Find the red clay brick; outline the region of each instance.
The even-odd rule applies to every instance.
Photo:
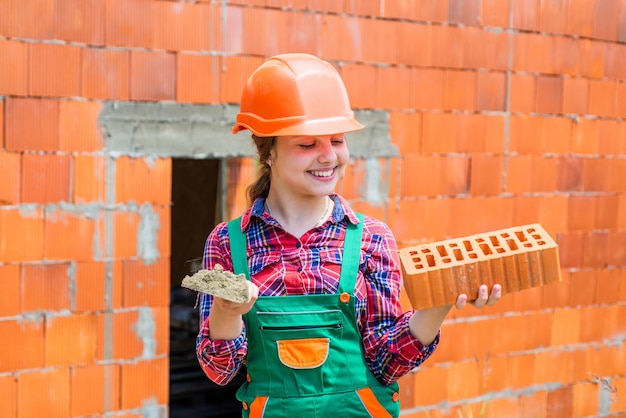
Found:
[[[4,65],[0,67],[0,94],[17,95],[23,96],[28,94],[28,43],[5,40],[0,40],[0,62],[11,63],[11,65]]]
[[[22,158],[22,203],[36,203],[45,204],[59,202],[70,202],[70,167],[71,159],[69,155],[42,154],[24,154]]]
[[[626,130],[622,131],[622,127],[626,128],[626,123],[615,120],[609,120],[603,119],[597,121],[598,129],[598,151],[600,155],[612,155],[617,156],[626,153]]]
[[[13,262],[39,260],[43,258],[43,218],[41,208],[21,212],[20,210],[0,210],[0,230],[3,232],[0,235],[0,262]]]
[[[391,66],[385,68],[381,68],[377,73],[379,80],[377,84],[377,102],[379,106],[385,109],[411,109],[413,106],[413,98],[411,92],[412,73],[411,68]]]
[[[426,25],[418,24],[414,22],[396,22],[398,34],[397,60],[399,64],[413,66],[430,66],[432,54],[431,33],[431,25]],[[393,7],[398,7],[413,8],[414,2],[394,2]],[[385,7],[389,6],[389,2],[385,2]]]
[[[4,376],[0,376],[0,416],[7,417],[17,417],[17,381],[15,375],[6,375]]]
[[[170,285],[169,268],[169,259],[163,258],[159,258],[155,263],[147,264],[141,260],[131,260],[123,261],[123,294],[124,296],[123,303],[125,307],[146,306],[169,306],[169,289]]]
[[[49,260],[74,260],[81,261],[94,259],[94,246],[96,226],[95,220],[80,213],[74,213],[60,209],[46,209],[44,228],[44,259]],[[68,236],[73,238],[68,240]]]
[[[563,232],[558,235],[558,241],[560,253],[561,267],[565,269],[570,268],[580,268],[582,264],[583,250],[583,233],[579,232]]]
[[[180,53],[177,56],[177,67],[176,88],[177,100],[182,102],[201,103],[217,103],[220,76],[219,67],[219,58],[205,55],[192,55]]]
[[[444,102],[444,109],[449,110],[474,110],[476,107],[477,77],[475,72],[471,71],[455,70],[446,70],[445,75]]]
[[[91,416],[104,413],[104,411],[114,411],[119,409],[119,387],[120,365],[96,365],[80,367],[72,367],[71,372],[71,416]]]
[[[107,0],[105,4],[105,44],[113,46],[121,46],[141,48],[151,48],[153,43],[152,38],[153,7],[155,3],[150,0],[139,0],[129,3],[124,0]]]
[[[35,43],[30,46],[30,77],[29,90],[32,95],[37,96],[46,96],[71,97],[80,95],[80,76],[81,48],[73,46],[54,44],[41,44]]]
[[[599,116],[608,117],[614,117],[616,112],[616,86],[615,82],[607,80],[589,80],[589,113]]]
[[[432,26],[431,32],[432,38],[432,65],[438,67],[444,67],[461,68],[463,63],[463,32],[460,28],[452,26]]]
[[[241,98],[241,93],[245,83],[248,78],[263,61],[261,58],[253,57],[228,56],[222,58],[219,64],[221,68],[219,83],[220,87],[219,96],[219,101],[229,103],[239,103]],[[356,98],[350,93],[349,82],[350,78],[344,75],[344,79],[350,96],[352,106],[359,107],[355,102]],[[345,71],[346,67],[342,69]]]
[[[510,105],[511,111],[527,113],[534,112],[535,108],[536,82],[536,78],[534,75],[524,74],[510,74]]]
[[[420,68],[416,68],[413,73],[413,89],[414,104],[416,109],[442,109],[444,97],[444,79],[445,73],[442,69]],[[361,88],[359,90],[367,90]]]
[[[540,24],[539,25],[540,17],[539,8],[540,0],[513,0],[511,4],[512,9],[511,11],[513,18],[512,27],[516,29],[531,31],[538,31]]]
[[[44,364],[44,329],[43,322],[39,316],[35,319],[13,320],[8,320],[0,321],[0,329],[1,335],[10,336],[11,340],[11,344],[6,344],[0,352],[0,373],[7,372],[11,372],[22,369],[41,368]]]
[[[501,111],[505,110],[505,95],[506,77],[504,73],[494,72],[489,73],[479,72],[477,75],[477,89],[476,110]]]
[[[613,41],[617,40],[619,24],[619,15],[620,9],[624,7],[623,1],[619,0],[615,0],[611,1],[595,1],[595,6],[593,34],[593,37],[606,40]]]
[[[579,40],[574,38],[568,37],[557,36],[552,38],[552,67],[555,74],[565,74],[573,77],[580,75],[580,62],[579,53],[580,47]]]
[[[606,50],[606,43],[594,40],[582,39],[579,42],[580,75],[589,77],[600,78],[604,76],[604,70]]]
[[[568,114],[588,114],[588,109],[589,85],[589,80],[582,78],[565,78],[563,81],[563,113]]]
[[[626,45],[614,43],[607,44],[605,71],[606,76],[612,79],[622,80],[626,79],[626,63],[624,63],[623,57],[626,56]]]
[[[537,87],[535,108],[538,113],[547,113],[558,114],[562,113],[563,83],[563,79],[560,77],[537,76]]]
[[[509,28],[509,2],[504,2],[497,0],[483,0],[481,10],[482,16],[481,21],[486,26],[492,26],[504,28]]]
[[[134,363],[123,364],[121,370],[121,408],[126,409],[139,408],[148,400],[155,400],[160,405],[167,405],[168,401],[168,380],[169,370],[167,357],[157,359],[141,361]]]
[[[566,33],[567,27],[567,2],[560,0],[551,0],[545,1],[539,1],[539,29],[543,32],[557,33],[558,34]]]
[[[211,38],[210,33],[211,27],[208,23],[210,15],[210,6],[207,4],[201,4],[185,3],[179,4],[171,2],[157,2],[152,5],[154,11],[152,27],[152,36],[153,48],[175,51],[207,51],[212,49],[209,43]]]
[[[59,145],[58,134],[58,101],[49,99],[17,98],[7,98],[5,102],[5,146],[7,150],[23,151],[24,150],[53,151],[57,150]]]
[[[130,53],[126,51],[103,49],[84,48],[83,53],[83,58],[81,68],[81,89],[82,95],[88,98],[116,100],[128,100],[130,97]]]
[[[423,116],[423,146],[422,151],[427,154],[430,153],[449,153],[457,151],[456,143],[459,132],[458,126],[459,115],[443,113],[425,113]]]
[[[70,263],[62,263],[60,264],[27,264],[22,267],[22,281],[21,304],[23,312],[31,312],[39,310],[56,311],[68,310],[71,308],[69,275]]]
[[[350,98],[350,103],[353,107],[368,108],[373,108],[377,107],[377,96],[378,68],[374,66],[359,64],[354,65],[345,65],[341,67],[341,74],[346,86],[347,91]],[[366,83],[372,87],[365,89],[361,87]]]
[[[158,218],[159,226],[156,237],[156,248],[160,257],[163,257],[168,260],[171,254],[171,208],[169,204],[167,205],[161,205],[152,207],[152,209]]]
[[[548,74],[553,74],[552,64],[553,60],[553,41],[551,37],[533,33],[516,33],[513,37],[513,68],[515,71],[536,72]]]
[[[482,154],[476,154],[471,156],[470,190],[471,195],[492,194],[499,194],[502,190],[502,178],[504,162],[502,156],[489,156]]]
[[[461,24],[472,26],[477,26],[480,21],[480,16],[481,0],[450,0],[448,8],[448,21],[452,23]]]
[[[59,150],[72,152],[81,151],[96,151],[102,149],[103,144],[98,125],[98,116],[101,110],[101,104],[97,102],[62,101],[59,105]]]
[[[415,309],[432,306],[454,303],[458,294],[467,293],[470,299],[475,299],[480,283],[493,284],[500,281],[505,293],[543,285],[556,282],[561,280],[557,245],[538,223],[467,237],[399,249],[404,275],[404,285]]]
[[[75,283],[74,308],[75,312],[94,311],[103,311],[106,307],[106,298],[105,294],[106,282],[106,271],[104,262],[87,261],[76,263],[75,277],[74,282]]]
[[[20,196],[21,190],[20,186],[21,182],[21,155],[18,153],[0,151],[0,176],[3,180],[0,184],[0,206],[5,205],[17,205],[20,201]],[[0,125],[0,129],[2,129],[1,123]]]
[[[597,119],[580,118],[577,123],[573,125],[571,152],[577,154],[598,154],[599,126]]]
[[[172,160],[169,158],[159,158],[152,161],[137,158],[121,157],[116,162],[116,200],[119,202],[127,202],[131,200],[140,203],[148,202],[158,204],[158,203],[169,204],[171,197],[171,188]]]
[[[53,39],[54,15],[54,6],[55,2],[52,0],[29,0],[25,1],[19,0],[7,0],[0,3],[0,33],[6,37],[44,39]]]
[[[175,100],[176,74],[176,55],[169,53],[146,51],[131,51],[130,82],[130,98],[133,100],[146,100],[150,101],[171,100]]]
[[[59,366],[82,365],[93,364],[95,360],[97,337],[97,320],[95,315],[91,314],[80,314],[82,315],[58,316],[49,316],[46,318],[45,339],[45,362],[46,366]]]
[[[406,156],[420,153],[422,141],[421,135],[422,131],[422,113],[390,112],[389,116],[390,134],[391,140],[398,148],[401,155]]]
[[[18,315],[21,311],[20,302],[20,269],[18,265],[0,265],[0,286],[3,290],[0,294],[0,317],[5,317]]]
[[[17,378],[18,388],[18,408],[20,417],[36,417],[65,418],[70,416],[70,370],[67,368],[58,368],[60,369],[30,371],[19,374]]]
[[[127,212],[116,212],[114,215],[114,235],[115,241],[114,254],[116,258],[133,257],[137,256],[137,244],[139,221],[139,217],[137,213]]]
[[[105,0],[71,0],[56,3],[55,8],[55,39],[94,45],[102,45],[104,41],[104,21],[102,18],[105,14]]]
[[[361,46],[353,42],[336,42],[337,39],[351,39],[351,29],[356,31],[361,32],[361,19],[353,17],[329,15],[322,18],[322,24],[325,30],[320,33],[320,45],[322,53],[321,55],[331,60],[353,60],[361,55],[361,51],[357,48]],[[229,40],[229,35],[225,34],[225,39]],[[236,37],[231,39],[237,39]]]
[[[626,118],[626,82],[622,82],[617,85],[616,113],[618,117]]]
[[[557,184],[558,191],[582,191],[582,179],[583,159],[566,156],[561,156],[559,159],[559,170]]]
[[[78,154],[73,157],[73,167],[72,174],[73,178],[72,182],[73,186],[72,191],[72,202],[77,203],[104,202],[105,198],[105,180],[106,164],[105,157],[97,155],[90,155]]]

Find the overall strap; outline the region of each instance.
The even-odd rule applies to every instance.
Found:
[[[247,243],[245,234],[241,231],[241,217],[228,221],[228,231],[234,274],[245,274],[247,279],[250,280],[250,274],[246,254]]]
[[[362,235],[364,219],[364,215],[360,213],[355,213],[360,222],[356,225],[349,223],[347,225],[346,234],[344,242],[343,256],[340,280],[339,287],[337,292],[340,293],[346,292],[352,294],[355,288],[357,275],[359,269]]]

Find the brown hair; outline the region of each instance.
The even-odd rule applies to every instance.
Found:
[[[276,137],[260,137],[252,134],[252,138],[256,146],[258,155],[258,159],[260,166],[257,179],[248,187],[247,192],[250,206],[257,198],[261,197],[266,198],[268,195],[270,187],[271,175],[271,169],[268,161],[271,155],[270,153],[274,146]]]

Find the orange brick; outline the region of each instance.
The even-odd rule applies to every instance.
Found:
[[[420,373],[409,374],[408,376],[413,380],[412,403],[417,406],[436,404],[447,400],[447,384],[448,380],[455,377],[449,376],[448,367],[433,366],[435,367],[426,367],[420,368]],[[407,405],[402,404],[405,409]]]
[[[63,151],[96,151],[102,149],[103,144],[98,125],[98,116],[101,110],[101,104],[96,102],[62,101],[59,105],[59,149]]]
[[[83,0],[70,0],[56,4],[55,11],[55,39],[88,44],[102,45],[104,40],[104,21],[102,17],[105,13],[105,2],[101,0],[81,1]]]
[[[601,41],[586,39],[581,39],[579,42],[580,75],[596,78],[602,78],[604,75],[604,70],[606,50],[606,43]]]
[[[22,286],[21,303],[23,312],[30,312],[40,310],[61,311],[70,309],[70,287],[69,283],[70,263],[57,264],[25,265],[22,268]]]
[[[128,100],[130,97],[130,52],[117,50],[103,49],[96,49],[86,48],[83,52],[83,57],[81,69],[81,87],[82,95],[88,98],[116,100]]]
[[[95,315],[91,314],[79,314],[81,315],[59,316],[46,316],[45,341],[45,362],[46,366],[57,366],[84,365],[93,364],[95,360],[97,337],[97,319]]]
[[[211,38],[211,25],[207,24],[210,17],[210,6],[207,4],[200,4],[188,3],[178,4],[170,2],[159,2],[152,5],[154,13],[152,26],[153,28],[152,36],[153,48],[175,51],[207,51],[212,49],[209,43]]]
[[[139,318],[139,312],[135,310],[110,313],[102,313],[97,315],[98,325],[98,344],[96,354],[97,360],[124,359],[132,359],[141,357],[144,347],[142,341],[135,331],[136,324]]]
[[[579,54],[580,46],[578,39],[570,37],[555,36],[551,38],[552,42],[552,62],[551,64],[554,74],[565,74],[574,77],[579,75],[581,66]]]
[[[163,358],[141,361],[134,363],[123,364],[121,371],[121,408],[125,409],[140,408],[147,400],[156,401],[160,405],[167,405],[168,401],[169,368],[167,358]]]
[[[28,44],[23,42],[19,42],[4,40],[0,40],[0,62],[11,63],[11,65],[3,65],[0,71],[0,94],[15,95],[25,96],[28,92]]]
[[[542,32],[559,33],[566,33],[567,27],[567,3],[559,0],[555,1],[539,1],[539,27]]]
[[[105,193],[106,157],[95,155],[89,155],[79,154],[73,156],[72,185],[73,183],[72,195],[72,202],[80,204],[95,202],[105,202]]]
[[[412,96],[411,92],[412,72],[410,68],[404,67],[388,66],[390,67],[380,68],[377,74],[379,78],[377,84],[377,102],[379,106],[385,109],[408,109],[412,108]]]
[[[583,250],[583,242],[584,234],[581,232],[564,232],[559,234],[557,240],[558,240],[561,265],[562,268],[579,268],[582,266]]]
[[[535,110],[536,77],[536,76],[528,74],[510,74],[510,105],[511,111],[529,113]]]
[[[552,62],[553,64],[553,42],[552,37],[542,35],[534,33],[524,33],[520,32],[513,35],[513,68],[515,71],[536,72],[549,74],[553,74]]]
[[[626,44],[610,43],[607,46],[605,67],[605,72],[608,78],[622,80],[626,79],[626,66],[623,61],[622,57],[626,55]],[[603,24],[598,26],[604,26]]]
[[[540,0],[513,0],[511,4],[511,14],[513,15],[512,24],[512,28],[530,31],[537,31],[539,28],[539,23],[540,17],[539,8]]]
[[[219,101],[229,103],[239,103],[241,98],[242,91],[247,80],[257,67],[262,64],[263,59],[255,57],[226,56],[222,58],[218,64],[221,69],[219,80]],[[352,105],[358,107],[354,101],[355,99],[349,90],[348,78],[344,75],[344,79],[346,83],[346,87],[350,95]]]
[[[53,151],[57,150],[59,145],[58,134],[58,101],[49,99],[17,98],[7,98],[5,102],[5,143],[6,149],[20,151],[24,150]]]
[[[589,80],[582,78],[565,78],[563,81],[563,113],[570,114],[588,114],[588,109],[589,85]]]
[[[52,418],[65,418],[70,416],[70,371],[66,368],[60,368],[51,370],[39,370],[20,373],[17,378],[18,388],[18,404],[19,416],[26,417],[35,417],[44,416]]]
[[[457,363],[452,363],[448,368],[448,375],[446,391],[446,400],[454,402],[463,399],[475,397],[479,395],[479,383],[480,379],[478,366],[475,360],[468,361]]]
[[[341,67],[341,75],[345,83],[351,106],[357,108],[377,108],[376,96],[377,88],[376,84],[378,79],[378,68],[374,66],[362,64],[348,64]],[[371,87],[365,90],[361,87],[366,83]]]
[[[1,335],[10,336],[11,344],[6,344],[0,352],[0,373],[17,371],[22,369],[41,368],[44,364],[44,329],[43,322],[39,316],[35,319],[21,320],[8,320],[0,321],[0,327]]]
[[[466,293],[471,300],[477,298],[479,284],[493,285],[496,279],[502,286],[503,294],[561,281],[558,246],[539,224],[531,224],[467,237],[399,249],[404,276],[404,284],[414,309],[454,303],[459,294]]]
[[[171,207],[168,205],[158,206],[152,207],[154,214],[159,223],[158,230],[156,234],[156,249],[160,257],[162,257],[168,260],[171,254]],[[150,240],[150,245],[154,244],[154,242]],[[168,271],[169,267],[167,267]]]
[[[0,262],[8,262],[36,260],[41,260],[43,255],[43,218],[41,209],[34,209],[30,210],[0,210],[0,240]]]
[[[432,42],[432,65],[436,67],[453,68],[461,68],[463,64],[463,29],[453,26],[443,26],[433,25],[431,30]]]
[[[129,3],[124,0],[110,0],[106,2],[105,27],[105,44],[113,46],[121,46],[141,48],[151,48],[153,43],[152,38],[153,8],[155,3],[150,0],[139,0]]]
[[[581,322],[581,314],[579,310],[567,308],[565,309],[556,309],[554,312],[554,317],[552,325],[551,346],[561,346],[571,344],[576,344],[579,342],[579,338]]]
[[[6,375],[4,376],[0,376],[0,416],[7,417],[17,417],[17,384],[16,377],[12,375]]]
[[[617,108],[616,112],[618,117],[626,118],[626,83],[622,82],[617,85],[617,105],[616,103]]]
[[[599,125],[597,120],[582,118],[574,125],[572,135],[571,152],[578,154],[597,154],[598,150],[599,134]]]
[[[176,95],[175,91],[176,83],[176,56],[170,53],[147,51],[131,51],[130,92],[130,98],[133,100],[146,100],[150,101],[175,100]]]
[[[114,215],[114,238],[115,242],[114,251],[115,258],[133,257],[137,256],[137,246],[139,222],[139,217],[137,213],[127,212],[116,212]]]
[[[124,294],[123,304],[125,307],[146,306],[169,306],[169,290],[170,286],[169,267],[169,258],[159,258],[155,263],[147,264],[142,260],[131,260],[123,261],[123,296]]]
[[[497,194],[501,192],[503,188],[502,186],[503,178],[502,178],[504,163],[502,156],[489,156],[479,153],[472,155],[471,160],[470,187],[470,192],[472,195],[489,194]]]
[[[413,73],[413,88],[414,104],[416,109],[442,109],[444,101],[444,78],[445,74],[444,70],[429,68],[416,68]]]
[[[24,2],[19,0],[5,0],[0,5],[0,33],[6,37],[44,39],[53,39],[54,15],[54,8],[55,4],[54,0],[32,1]]]
[[[471,71],[455,70],[446,70],[445,75],[444,104],[444,109],[449,110],[474,110],[476,107],[477,77],[475,72]]]
[[[573,397],[573,386],[569,385],[570,386],[561,387],[549,392],[547,398],[547,413],[546,418],[557,418],[574,416],[572,411]]]
[[[5,205],[16,205],[20,203],[21,165],[21,157],[20,153],[0,151],[0,176],[2,180],[0,183],[0,206]],[[1,122],[0,124],[0,129],[2,129]],[[2,110],[0,106],[0,113]]]
[[[219,58],[210,56],[200,55],[192,55],[180,53],[177,56],[177,65],[176,90],[177,100],[181,102],[200,103],[216,103],[218,98],[219,85],[220,81],[219,62]]]
[[[538,113],[547,113],[558,114],[562,113],[563,81],[562,77],[558,77],[537,76],[537,87],[535,108]]]
[[[119,387],[120,365],[96,365],[80,367],[72,367],[71,372],[71,416],[89,416],[119,409]]]
[[[21,311],[20,304],[20,270],[18,265],[0,265],[0,286],[3,290],[0,294],[0,317],[5,317],[18,315]]]
[[[440,199],[430,199],[426,200],[410,201],[401,200],[396,210],[389,211],[389,224],[394,232],[399,242],[418,239],[433,240],[442,239],[448,235],[448,226],[447,222],[441,222],[441,219],[447,219],[450,215],[450,208],[448,200]],[[420,219],[420,222],[415,222],[414,219]]]
[[[105,263],[101,262],[84,261],[86,262],[76,262],[76,267],[74,280],[75,284],[74,307],[76,312],[91,311],[103,311],[106,307],[105,289],[106,287],[106,272]]]
[[[44,232],[44,258],[47,260],[76,260],[80,261],[93,259],[94,253],[94,247],[96,222],[88,216],[80,213],[74,213],[60,209],[46,209],[45,215]],[[73,239],[67,239],[69,235]]]
[[[152,161],[142,159],[122,157],[117,160],[116,167],[116,198],[117,202],[123,202],[134,201],[138,203],[142,203],[146,202],[168,204],[171,200],[171,188],[172,160],[169,158],[158,158]]]
[[[422,128],[422,115],[418,113],[390,112],[389,116],[390,134],[392,143],[396,145],[401,155],[405,156],[413,154],[417,154],[421,152],[422,136],[421,138]]]
[[[504,28],[509,28],[509,2],[504,2],[496,0],[483,0],[481,9],[482,15],[482,21],[485,26],[492,26]]]
[[[504,73],[494,72],[489,73],[479,72],[477,75],[477,95],[476,110],[501,111],[505,110],[505,92],[506,78]]]
[[[71,160],[69,155],[35,154],[24,154],[22,158],[22,202],[27,203],[37,203],[44,204],[56,202],[69,202],[70,180],[70,164]]]
[[[430,66],[432,54],[431,31],[431,25],[416,24],[415,22],[404,22],[398,21],[396,23],[398,34],[398,38],[397,59],[399,64],[408,65],[412,67],[419,66]],[[383,7],[414,8],[415,4],[412,2],[394,2],[390,5],[387,1]]]
[[[81,48],[67,45],[35,43],[31,45],[29,89],[30,93],[35,96],[67,96],[71,97],[80,95],[80,78]]]
[[[534,373],[536,357],[534,352],[529,354],[509,355],[506,369],[507,371],[507,388],[519,389],[531,386],[534,384]]]
[[[614,117],[616,112],[616,96],[617,86],[614,81],[604,80],[589,80],[589,113],[600,116],[607,117]]]

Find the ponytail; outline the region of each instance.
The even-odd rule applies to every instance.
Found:
[[[258,161],[260,165],[257,179],[249,186],[247,190],[249,205],[252,205],[257,198],[267,198],[269,192],[271,181],[271,168],[268,162],[272,148],[273,149],[276,137],[259,137],[253,134],[252,138],[256,146],[258,154]]]

